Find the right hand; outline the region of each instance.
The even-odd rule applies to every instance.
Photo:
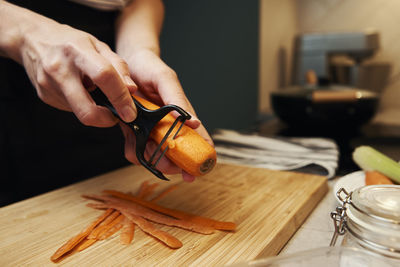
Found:
[[[89,88],[99,87],[108,98],[122,119],[127,122],[133,121],[136,117],[136,108],[130,95],[138,88],[130,77],[127,64],[105,44],[89,34],[65,25],[60,24],[43,16],[29,12],[30,26],[23,33],[23,40],[19,48],[19,61],[23,65],[41,100],[50,105],[61,110],[72,111],[84,125],[102,127],[112,126],[118,121],[106,108],[96,105],[88,92]]]

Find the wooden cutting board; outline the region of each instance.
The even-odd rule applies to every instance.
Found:
[[[136,228],[133,244],[126,246],[120,245],[118,233],[104,241],[98,242],[83,252],[75,254],[63,260],[59,265],[74,266],[211,266],[219,266],[253,259],[259,256],[276,255],[299,227],[327,191],[326,177],[290,172],[284,172],[229,165],[218,165],[211,173],[191,183],[182,182],[181,177],[173,176],[171,182],[165,182],[155,178],[143,168],[131,166],[5,207],[0,209],[0,266],[15,266],[30,265],[37,266],[56,265],[50,261],[50,257],[64,242],[84,228],[102,212],[84,206],[88,202],[79,196],[85,193],[99,193],[105,189],[136,192],[143,180],[160,183],[157,189],[160,191],[174,183],[180,184],[178,189],[172,192],[159,202],[159,204],[219,220],[236,222],[238,227],[235,233],[219,231],[211,235],[202,235],[180,229],[157,225],[182,241],[183,247],[176,250],[171,249]]]

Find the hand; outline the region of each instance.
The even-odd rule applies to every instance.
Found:
[[[136,118],[136,108],[129,93],[135,91],[137,87],[130,77],[127,65],[119,56],[112,52],[108,46],[89,34],[61,24],[29,11],[29,22],[31,26],[24,32],[22,45],[19,49],[19,59],[24,66],[31,81],[34,85],[41,100],[48,104],[61,110],[72,111],[83,124],[91,126],[106,127],[114,125],[118,120],[106,108],[97,106],[86,89],[98,86],[109,99],[123,120],[129,122]]]
[[[175,72],[162,61],[159,56],[150,50],[143,49],[132,54],[127,60],[130,72],[139,89],[138,93],[154,103],[161,106],[169,104],[173,104],[181,107],[192,115],[192,119],[187,121],[187,125],[193,128],[213,146],[213,143],[211,138],[197,116],[191,104],[185,95]],[[130,162],[138,163],[135,153],[135,139],[133,133],[129,128],[122,126],[123,133],[126,139],[125,148],[125,156]],[[183,179],[189,182],[193,181],[195,177],[181,170],[174,164],[164,156],[157,167],[165,174],[178,173],[182,171]],[[153,149],[147,149],[146,154],[151,154],[155,148],[155,144],[149,144]]]

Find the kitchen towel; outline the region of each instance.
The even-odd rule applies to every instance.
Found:
[[[286,170],[310,173],[322,175],[332,179],[337,171],[339,154],[337,145],[333,140],[325,138],[272,137],[265,137],[254,134],[243,134],[232,130],[218,129],[212,136],[218,156],[218,162],[272,169],[275,170]]]

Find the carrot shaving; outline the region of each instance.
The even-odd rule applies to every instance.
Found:
[[[99,210],[107,209],[107,205],[105,205],[102,203],[87,203],[86,206],[94,209],[101,209]]]
[[[99,240],[103,240],[108,238],[117,232],[122,228],[123,224],[120,222],[118,222],[109,229],[104,233],[100,235]],[[122,215],[123,220],[126,217]]]
[[[88,236],[93,229],[112,213],[113,211],[112,209],[108,209],[100,216],[85,229],[77,235],[72,238],[69,240],[62,246],[51,256],[51,261],[55,262],[62,256],[70,251],[87,236]]]
[[[119,223],[124,219],[124,216],[118,212],[120,215],[111,222],[103,227],[98,236],[97,239],[102,240],[104,239],[104,234],[105,234],[112,228]]]
[[[205,226],[213,227],[214,229],[221,230],[227,230],[232,231],[236,229],[236,224],[232,222],[228,222],[218,221],[204,217],[199,216],[188,213],[181,211],[167,208],[156,204],[152,202],[141,199],[118,191],[112,190],[104,190],[103,192],[109,195],[122,199],[128,200],[153,210],[178,219],[194,222],[201,224]]]
[[[146,220],[139,216],[133,214],[125,213],[123,211],[124,216],[125,216],[131,221],[137,225],[141,230],[147,233],[166,244],[168,246],[172,248],[178,248],[182,247],[183,244],[176,238],[168,233],[156,228],[150,223]]]
[[[133,239],[134,235],[135,228],[135,224],[125,217],[124,221],[123,222],[123,227],[121,231],[120,238],[120,243],[127,245],[131,243]]]
[[[94,243],[98,241],[97,239],[86,239],[88,238],[85,239],[79,243],[75,248],[74,246],[74,250],[78,251],[78,252],[82,251],[87,248],[94,244]]]
[[[146,199],[153,194],[153,193],[155,189],[158,185],[157,183],[154,183],[148,186],[146,191],[143,197],[142,198],[142,199]]]
[[[115,210],[105,219],[105,220],[94,229],[93,229],[91,233],[89,234],[88,239],[98,239],[99,235],[105,231],[105,229],[109,229],[108,227],[120,214],[120,212]]]
[[[173,185],[167,188],[158,195],[151,199],[150,201],[152,202],[156,202],[163,198],[164,197],[169,193],[176,189],[177,189],[177,185]]]
[[[103,196],[95,196],[94,199],[101,199],[105,202],[102,204],[108,206],[108,208],[112,208],[117,210],[121,212],[133,214],[144,218],[145,219],[161,224],[178,227],[184,229],[203,234],[211,234],[214,232],[214,228],[200,224],[200,223],[192,221],[178,220],[165,215],[154,211],[150,209],[134,203],[124,200],[111,197]]]
[[[81,232],[69,240],[56,251],[51,257],[52,262],[58,262],[68,256],[86,249],[97,242],[108,238],[121,229],[120,238],[120,243],[127,245],[132,242],[136,225],[143,231],[171,248],[176,249],[182,247],[182,242],[170,234],[155,227],[151,222],[180,228],[203,234],[210,234],[217,230],[235,230],[236,226],[233,222],[227,222],[219,221],[172,209],[161,206],[155,203],[177,188],[175,184],[167,188],[156,196],[146,201],[153,193],[158,184],[150,184],[146,181],[141,184],[136,196],[113,190],[105,190],[106,195],[102,196],[94,195],[81,195],[85,198],[97,201],[97,203],[88,203],[86,206],[96,209],[101,209],[106,211]]]
[[[149,184],[149,182],[148,181],[144,181],[141,185],[137,193],[136,194],[137,197],[142,198],[145,193],[147,188]]]

